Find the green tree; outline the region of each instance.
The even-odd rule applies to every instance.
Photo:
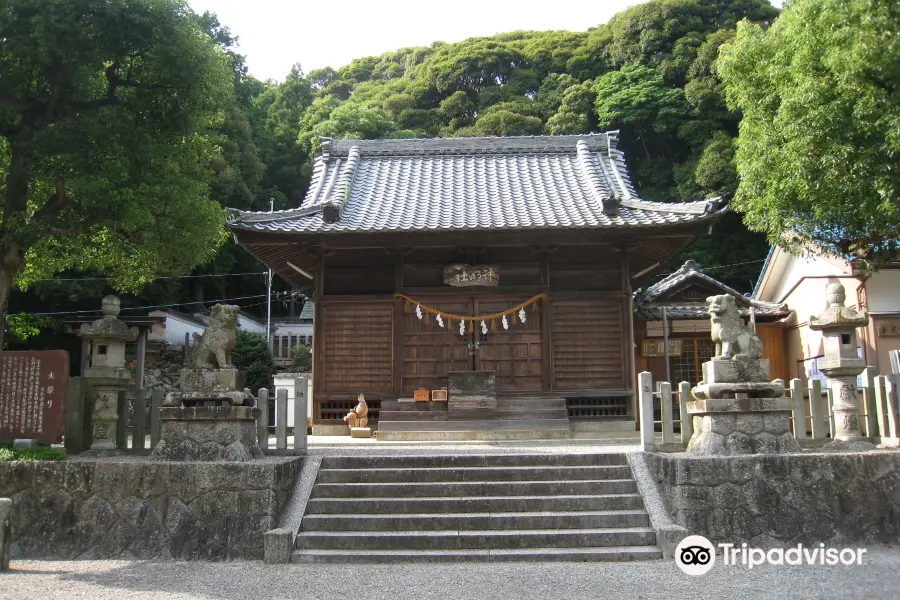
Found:
[[[210,258],[225,238],[222,208],[209,197],[209,163],[219,153],[214,140],[232,80],[228,58],[207,34],[199,18],[180,0],[5,0],[0,18],[0,184],[0,342],[13,282],[23,285],[66,268],[95,269],[111,274],[117,287],[133,290],[161,273],[186,271]]]
[[[900,36],[896,33],[900,17],[900,4],[885,0],[797,0],[786,5],[785,10],[768,30],[746,21],[739,24],[735,41],[722,49],[717,68],[726,86],[728,103],[743,113],[735,158],[740,179],[733,205],[752,229],[766,233],[770,242],[800,252],[809,242],[828,252],[853,256],[875,263],[898,256],[900,236],[900,94]]]
[[[270,379],[275,370],[274,360],[265,336],[238,328],[236,332],[235,348],[233,354],[233,360],[235,367],[243,371],[245,375],[245,386],[256,392],[259,388],[268,388],[270,384]]]

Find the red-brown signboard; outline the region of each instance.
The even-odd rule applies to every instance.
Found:
[[[18,438],[29,438],[50,444],[57,442],[63,411],[64,395],[67,387],[69,366],[68,353],[62,349],[51,351],[15,352],[6,351],[0,353],[0,441],[11,441]]]

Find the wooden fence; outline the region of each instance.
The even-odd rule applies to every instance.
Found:
[[[679,451],[684,449],[693,433],[693,421],[686,412],[686,402],[692,400],[690,383],[681,381],[675,390],[669,382],[659,382],[655,390],[650,372],[642,372],[639,376],[639,398],[641,441],[643,448],[664,451]],[[875,442],[896,445],[900,436],[900,423],[898,419],[900,396],[900,375],[874,376],[874,367],[868,367],[862,374],[862,385],[859,391],[859,420],[861,433]],[[791,426],[794,436],[805,446],[818,446],[833,437],[833,421],[831,391],[822,389],[821,380],[792,379],[786,387],[786,397],[791,399]]]
[[[257,441],[264,453],[282,455],[305,454],[307,447],[307,432],[306,421],[307,409],[306,378],[295,378],[294,408],[295,422],[301,425],[291,433],[293,439],[289,449],[287,419],[289,398],[286,389],[280,389],[274,399],[270,399],[270,391],[265,388],[260,389],[255,396],[255,404],[262,411],[257,423]],[[116,440],[118,449],[127,453],[147,454],[155,448],[161,437],[161,410],[165,393],[161,390],[132,389],[119,394]],[[89,449],[93,438],[92,427],[92,397],[88,380],[81,377],[70,378],[65,407],[64,430],[64,444],[68,454],[76,454]]]

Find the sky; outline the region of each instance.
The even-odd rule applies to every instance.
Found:
[[[637,0],[481,0],[220,0],[187,0],[195,12],[211,11],[217,14],[221,23],[239,37],[240,53],[246,55],[250,73],[259,79],[283,80],[295,62],[300,64],[304,72],[327,66],[338,68],[357,58],[374,55],[409,46],[428,46],[434,41],[457,42],[468,38],[518,30],[556,30],[583,31],[608,21],[616,12],[641,2]]]

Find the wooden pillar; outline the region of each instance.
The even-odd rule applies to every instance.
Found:
[[[637,399],[637,393],[633,393],[637,376],[634,342],[635,337],[634,328],[634,318],[633,295],[631,285],[629,250],[626,245],[619,248],[621,256],[620,265],[624,309],[623,337],[624,341],[623,348],[623,362],[626,367],[625,386],[626,390],[631,391]]]
[[[148,329],[142,329],[139,333],[137,341],[136,358],[135,387],[142,390],[144,382],[146,350],[148,333]]]

